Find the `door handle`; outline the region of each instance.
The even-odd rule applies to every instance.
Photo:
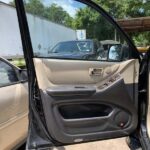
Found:
[[[89,70],[89,74],[92,76],[102,76],[103,74],[103,68],[90,68]]]

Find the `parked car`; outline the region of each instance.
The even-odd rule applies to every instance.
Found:
[[[100,45],[100,43],[96,40],[92,40],[88,39],[86,40],[80,40],[68,41],[60,42],[54,46],[51,50],[50,52],[49,50],[49,56],[52,57],[60,58],[73,59],[85,59],[90,58],[88,59],[93,59],[99,55],[99,53],[102,48]]]
[[[26,70],[22,70],[19,68],[15,66],[5,59],[1,57],[0,58],[0,149],[3,150],[8,150],[19,147],[23,142],[25,142],[27,134],[28,118],[28,89],[27,78],[27,74]]]

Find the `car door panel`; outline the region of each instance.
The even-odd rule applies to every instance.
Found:
[[[128,37],[119,27],[111,17],[101,8],[92,1],[82,0],[65,0],[67,7],[74,5],[77,17],[83,11],[95,16],[98,22],[93,27],[93,23],[90,19],[84,20],[86,17],[81,20],[72,20],[76,23],[83,26],[72,27],[66,26],[65,22],[56,22],[59,20],[52,20],[49,18],[43,18],[44,14],[40,13],[38,17],[34,12],[28,15],[28,9],[26,8],[28,1],[18,1],[16,0],[17,8],[24,47],[25,58],[27,63],[29,79],[30,115],[29,134],[27,142],[27,148],[29,149],[48,148],[46,147],[65,145],[96,140],[112,138],[124,136],[128,136],[136,130],[138,122],[138,108],[138,87],[139,63],[140,57],[133,44]],[[96,56],[90,58],[86,56],[90,54],[90,48],[85,44],[90,38],[93,42],[94,38],[99,42],[112,40],[113,44],[117,42],[119,45],[103,47],[100,43],[99,52]],[[71,37],[71,33],[76,33],[80,28],[87,32],[87,38],[85,35],[84,43],[79,40],[77,36]],[[60,51],[52,51],[56,45],[60,45]],[[47,5],[51,6],[55,1],[51,0]],[[58,6],[61,7],[61,3],[58,2]],[[77,43],[73,47],[73,43]],[[67,33],[71,30],[72,32]]]
[[[56,139],[61,143],[72,143],[106,138],[129,135],[136,128],[137,124],[137,111],[134,103],[136,100],[134,96],[137,91],[134,87],[137,86],[138,78],[136,71],[139,69],[138,60],[130,60],[119,63],[118,64],[109,62],[82,61],[46,59],[41,59],[35,58],[34,61],[37,78],[40,90],[44,113],[48,130],[52,138]],[[90,68],[101,68],[103,71],[101,75],[94,76],[89,73]]]
[[[104,82],[106,80],[114,74],[120,73],[124,79],[126,84],[134,83],[138,83],[138,73],[139,65],[138,60],[130,60],[118,63],[110,62],[89,61],[66,60],[52,59],[46,59],[34,58],[34,63],[37,76],[40,87],[44,89],[48,87],[51,85],[72,84],[95,84],[100,82]],[[91,68],[100,68],[104,69],[102,75],[95,76],[91,76],[89,72]],[[131,76],[130,77],[130,78],[127,77]]]
[[[137,123],[137,111],[132,104],[130,108],[128,107],[131,102],[129,95],[127,95],[125,91],[126,91],[125,87],[120,88],[123,83],[124,82],[120,82],[117,87],[113,87],[109,89],[109,93],[108,91],[100,93],[98,92],[93,96],[81,98],[77,98],[72,100],[72,98],[65,98],[65,100],[60,100],[56,99],[56,100],[45,93],[44,92],[42,96],[45,114],[46,119],[49,131],[52,136],[60,142],[64,143],[68,143],[79,142],[78,139],[82,139],[83,141],[87,141],[93,139],[94,141],[94,137],[99,139],[103,137],[107,138],[111,137],[119,136],[127,135],[136,127]],[[95,110],[94,111],[95,106],[92,108],[94,104],[99,108],[96,108],[101,110],[100,114],[94,116]],[[75,110],[72,112],[72,116],[68,117],[59,112],[60,107],[63,113],[71,113],[71,110]],[[93,116],[87,116],[87,112],[93,113]],[[67,108],[63,108],[62,106],[68,107],[69,110],[67,112]],[[119,98],[112,99],[114,95]],[[124,128],[120,127],[122,122],[123,124]],[[122,94],[118,96],[118,92]],[[78,119],[74,119],[73,115]],[[119,130],[123,132],[119,133]],[[120,101],[122,101],[121,106]],[[80,115],[82,116],[80,119]],[[111,134],[112,131],[112,136]]]
[[[139,65],[138,60],[130,60],[119,63],[107,62],[87,61],[75,61],[71,60],[65,61],[67,60],[51,59],[43,59],[35,58],[34,61],[38,82],[40,89],[46,89],[50,87],[51,86],[57,86],[57,88],[61,85],[76,85],[80,85],[82,88],[82,85],[90,84],[100,86],[106,85],[109,80],[114,80],[116,74],[121,74],[122,78],[123,78],[128,90],[130,96],[133,97],[135,96],[135,99],[137,99],[137,94],[135,94],[137,90]],[[97,76],[98,75],[90,75],[90,72],[89,72],[91,68],[102,68],[103,70],[102,74]],[[69,90],[70,86],[68,89]]]

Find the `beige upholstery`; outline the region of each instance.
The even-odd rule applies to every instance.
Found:
[[[125,83],[129,84],[132,83],[138,83],[138,77],[139,65],[138,60],[130,60],[119,63],[106,62],[94,61],[85,61],[69,60],[43,59],[35,58],[34,61],[39,87],[44,90],[45,89],[51,86],[63,85],[70,84],[76,85],[83,84],[103,84],[109,78],[113,75],[120,73],[121,75],[124,79]],[[92,68],[98,68],[103,70],[101,75],[90,75],[89,70]]]

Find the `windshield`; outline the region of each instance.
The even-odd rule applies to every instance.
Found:
[[[91,52],[92,50],[93,45],[91,41],[69,41],[67,42],[62,42],[57,44],[50,52],[51,53],[71,53],[86,52]]]

